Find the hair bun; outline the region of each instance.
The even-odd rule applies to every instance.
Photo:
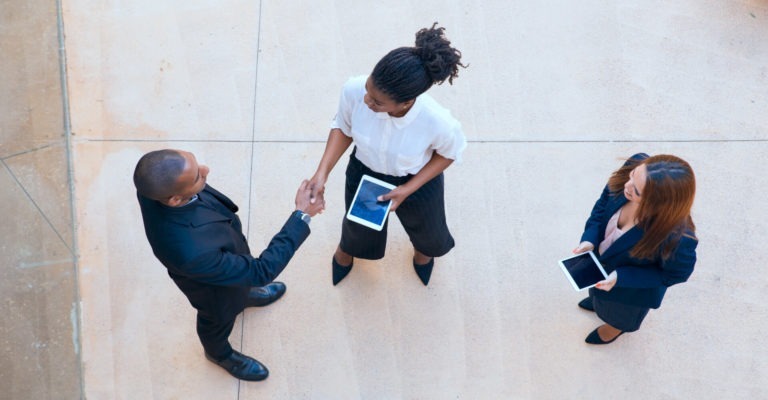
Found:
[[[460,62],[462,52],[450,46],[451,42],[444,35],[445,28],[441,27],[437,27],[437,21],[430,28],[423,28],[416,33],[415,46],[412,52],[420,58],[426,70],[434,83],[441,84],[447,79],[451,85],[452,80],[458,76],[458,66],[467,67]]]

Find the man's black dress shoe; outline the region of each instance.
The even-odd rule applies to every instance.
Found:
[[[246,307],[261,307],[269,305],[279,299],[286,291],[286,285],[281,282],[274,282],[262,287],[253,287],[250,289],[246,303]]]
[[[432,271],[434,264],[434,257],[428,263],[421,265],[416,264],[415,259],[413,262],[413,266],[419,278],[425,286],[427,286],[431,276]]]
[[[592,299],[591,297],[587,297],[579,302],[578,306],[583,309],[594,312],[595,311],[593,305]]]
[[[585,340],[586,343],[598,345],[607,344],[611,343],[624,333],[623,331],[618,334],[612,339],[608,341],[605,341],[601,339],[598,333],[598,329],[596,329],[590,333]]]
[[[347,276],[353,267],[353,263],[346,267],[339,264],[335,259],[335,257],[332,257],[332,275],[333,285],[335,286]]]
[[[260,381],[265,379],[268,377],[269,373],[268,369],[258,361],[250,357],[233,350],[233,353],[227,358],[221,361],[218,361],[213,358],[207,353],[204,354],[208,360],[218,365],[235,377],[242,380],[251,381]]]

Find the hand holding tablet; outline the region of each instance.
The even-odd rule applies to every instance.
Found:
[[[592,251],[588,251],[560,260],[559,265],[574,288],[578,291],[584,290],[593,287],[599,282],[609,278],[595,255]]]
[[[392,202],[391,200],[381,202],[376,199],[380,196],[394,190],[396,186],[367,175],[363,175],[352,202],[346,217],[350,220],[376,230],[380,231],[382,230],[389,212]]]

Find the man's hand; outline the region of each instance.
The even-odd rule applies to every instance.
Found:
[[[311,200],[312,191],[308,180],[303,180],[297,192],[295,201],[296,209],[306,213],[313,217],[324,210],[325,203],[323,197],[315,198],[314,203]]]
[[[377,201],[381,202],[385,201],[392,200],[392,204],[389,211],[395,211],[399,205],[403,203],[406,199],[406,198],[412,194],[412,191],[410,191],[403,186],[399,186],[391,191],[383,195],[378,196]]]

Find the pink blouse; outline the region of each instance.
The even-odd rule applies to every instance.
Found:
[[[607,224],[604,239],[599,246],[599,254],[602,254],[619,238],[626,232],[618,228],[618,222],[621,212],[620,208],[611,218]]]

